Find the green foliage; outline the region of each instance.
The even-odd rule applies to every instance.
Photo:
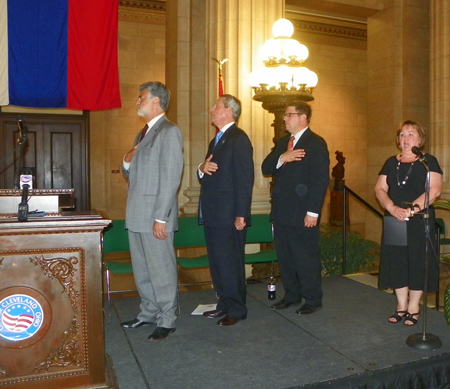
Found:
[[[440,200],[438,201],[433,203],[433,207],[436,208],[440,208],[450,210],[450,200]]]
[[[445,291],[444,300],[444,309],[446,321],[448,326],[450,327],[450,289],[450,284],[446,287]]]
[[[348,274],[364,271],[370,271],[379,263],[380,245],[376,242],[364,239],[358,232],[347,231],[346,249],[346,270]],[[322,266],[322,275],[325,276],[342,274],[342,230],[323,223],[320,227],[320,236],[319,241]]]
[[[444,299],[444,310],[447,323],[447,324],[450,328],[450,285],[447,285],[445,292]],[[433,203],[433,207],[436,208],[440,208],[448,210],[450,210],[450,200],[445,200],[443,199]],[[441,261],[449,261],[449,260],[448,256],[441,256]]]

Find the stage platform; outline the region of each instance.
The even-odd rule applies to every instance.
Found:
[[[200,389],[204,388],[227,389],[348,388],[450,389],[450,332],[443,313],[428,308],[426,332],[438,336],[443,346],[434,350],[421,350],[412,348],[405,343],[409,335],[422,333],[422,316],[415,327],[389,323],[387,319],[395,308],[395,296],[347,277],[337,276],[323,279],[324,296],[322,309],[311,315],[298,315],[294,313],[299,306],[293,306],[281,311],[273,311],[268,307],[273,303],[267,299],[266,284],[253,284],[248,286],[247,306],[249,311],[247,320],[230,327],[216,326],[216,320],[190,314],[200,304],[212,304],[216,302],[213,289],[180,293],[181,312],[177,320],[177,331],[161,342],[150,342],[146,339],[155,327],[150,326],[124,331],[118,323],[135,318],[139,308],[139,298],[135,297],[113,300],[113,322],[106,325],[106,351],[111,356],[121,389]],[[282,297],[282,285],[277,283],[277,298]]]

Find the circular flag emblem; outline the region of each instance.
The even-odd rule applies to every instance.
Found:
[[[0,302],[0,336],[5,339],[11,341],[21,341],[29,338],[39,331],[44,321],[44,312],[39,302],[34,298],[26,294],[14,294],[3,298]]]

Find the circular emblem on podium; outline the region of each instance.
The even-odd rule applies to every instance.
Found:
[[[51,321],[51,311],[50,306],[46,300],[40,293],[33,289],[25,287],[10,287],[0,291],[0,346],[11,348],[23,348],[35,343],[44,336],[47,331]]]

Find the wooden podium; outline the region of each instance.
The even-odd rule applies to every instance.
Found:
[[[0,387],[44,389],[53,388],[118,388],[113,368],[105,352],[104,325],[102,298],[102,282],[101,245],[102,231],[111,222],[93,211],[82,214],[62,214],[37,218],[30,218],[28,222],[18,222],[16,217],[0,217]]]

